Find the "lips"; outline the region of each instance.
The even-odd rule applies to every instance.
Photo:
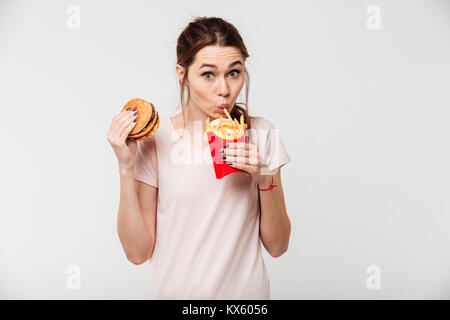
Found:
[[[228,104],[222,104],[216,107],[219,108],[223,108],[221,109],[228,108]]]

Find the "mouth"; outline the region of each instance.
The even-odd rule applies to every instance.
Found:
[[[218,106],[217,107],[217,111],[224,114],[224,109],[227,109],[228,110],[229,105],[227,104],[222,104]]]

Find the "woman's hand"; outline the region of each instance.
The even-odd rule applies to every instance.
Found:
[[[135,156],[137,149],[137,142],[127,138],[129,134],[137,122],[133,121],[137,118],[136,108],[132,110],[125,109],[113,118],[110,128],[107,134],[107,139],[111,145],[115,153],[119,163],[119,169],[128,169],[133,168]]]
[[[261,187],[264,187],[271,184],[271,175],[262,175],[262,170],[268,166],[261,162],[261,157],[257,145],[252,143],[238,142],[228,142],[226,148],[222,149],[223,151],[218,152],[222,152],[223,160],[227,162],[231,167],[238,169],[248,172],[256,181]]]

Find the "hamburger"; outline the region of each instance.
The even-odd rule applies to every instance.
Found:
[[[130,110],[137,108],[136,112],[138,112],[136,123],[134,127],[130,132],[128,136],[129,139],[136,141],[144,140],[148,138],[153,135],[159,126],[159,116],[153,104],[146,101],[142,99],[136,98],[127,102],[121,111],[128,109],[126,108],[131,108]]]

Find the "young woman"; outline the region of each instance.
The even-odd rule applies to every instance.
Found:
[[[134,126],[134,110],[124,110],[114,118],[107,136],[118,159],[120,176],[120,201],[118,217],[118,233],[127,258],[136,265],[149,261],[152,299],[270,299],[270,281],[262,255],[261,242],[272,257],[278,257],[288,249],[291,226],[286,210],[279,168],[291,160],[271,122],[261,117],[249,117],[248,112],[248,74],[245,68],[245,59],[249,56],[241,37],[234,26],[220,18],[207,18],[201,17],[188,24],[178,38],[176,71],[180,81],[180,90],[182,112],[171,118],[161,118],[159,127],[153,136],[137,143],[126,138]],[[239,121],[242,114],[250,132],[247,142],[231,143],[220,152],[232,167],[245,171],[231,174],[216,180],[205,128],[205,120],[226,117],[223,107]],[[236,101],[245,82],[247,84],[245,108],[238,106]],[[187,90],[187,102],[183,101]]]

